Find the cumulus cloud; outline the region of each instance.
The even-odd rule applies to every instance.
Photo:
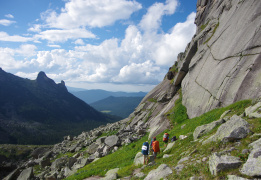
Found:
[[[73,43],[79,45],[84,45],[85,44],[83,40],[82,39],[78,39]]]
[[[35,32],[41,32],[42,25],[40,24],[34,24],[33,26],[28,29],[28,31]]]
[[[8,48],[4,48],[0,47],[0,55],[1,53],[0,60],[0,67],[2,67],[4,69],[18,69],[26,67],[29,65],[30,65],[30,61],[28,61],[25,59],[18,59],[14,57],[26,57],[28,58],[33,56],[37,53],[36,52],[35,50],[37,49],[35,45],[27,44],[23,44],[25,45],[22,45],[18,48],[14,49]]]
[[[4,41],[15,42],[24,42],[33,41],[34,39],[29,37],[25,37],[17,35],[15,35],[11,36],[6,33],[7,32],[0,31],[0,41]]]
[[[119,75],[111,79],[115,82],[124,83],[129,82],[139,84],[144,84],[145,82],[149,84],[153,84],[158,83],[158,82],[163,79],[158,79],[154,78],[159,76],[157,76],[160,72],[160,67],[155,67],[152,62],[148,61],[146,61],[146,62],[138,64],[134,63],[129,64],[131,65],[126,65],[120,69]]]
[[[42,70],[46,72],[50,78],[59,81],[62,79],[69,83],[78,83],[83,82],[125,84],[140,84],[155,85],[159,83],[166,73],[169,67],[173,65],[179,53],[184,51],[187,44],[190,41],[196,30],[194,23],[195,13],[191,13],[187,18],[185,22],[180,22],[174,26],[166,33],[161,30],[162,17],[173,14],[178,6],[177,0],[168,0],[164,3],[156,3],[150,7],[137,25],[132,24],[127,27],[123,39],[115,38],[109,38],[99,43],[93,44],[88,44],[89,41],[82,38],[88,38],[94,40],[98,39],[95,34],[89,31],[87,26],[92,27],[102,27],[111,24],[120,19],[126,19],[134,12],[140,9],[141,5],[135,1],[117,0],[106,0],[102,1],[90,0],[69,0],[59,14],[51,10],[42,15],[49,28],[44,25],[35,25],[27,30],[38,33],[33,38],[29,38],[18,36],[10,36],[4,32],[0,32],[0,40],[10,41],[25,42],[32,40],[47,40],[49,47],[56,48],[49,51],[36,51],[36,47],[28,44],[13,50],[9,49],[0,49],[0,53],[4,52],[2,57],[0,57],[0,66],[11,68],[13,63],[13,68],[24,67],[29,67],[35,71]],[[72,50],[63,49],[60,45],[56,45],[56,42],[65,42],[72,39],[69,45],[77,45]],[[13,58],[17,55],[28,57],[30,54],[34,56],[30,60],[26,61],[22,60],[18,61]],[[23,77],[32,77],[36,75],[35,72],[29,73],[25,76],[20,70],[18,75],[23,75]],[[3,58],[9,58],[10,62],[3,62]],[[108,16],[112,20],[108,21],[104,16]],[[40,30],[45,28],[45,31]],[[121,14],[120,17],[117,13]]]
[[[156,3],[151,6],[148,10],[147,14],[144,15],[139,25],[143,31],[144,30],[146,32],[157,31],[159,28],[161,24],[161,20],[163,15],[170,15],[174,13],[176,8],[178,4],[177,0],[168,0],[164,3],[166,4],[160,3]]]
[[[35,38],[38,38],[47,40],[50,42],[64,42],[70,39],[87,38],[95,38],[96,36],[92,33],[89,31],[85,29],[81,29],[77,28],[79,29],[69,29],[61,30],[55,29],[43,31],[36,35],[35,34]]]
[[[93,27],[103,27],[108,25],[112,25],[115,21],[119,20],[128,19],[132,13],[142,8],[141,4],[135,1],[119,0],[105,0],[101,1],[93,0],[71,0],[66,3],[64,8],[62,8],[60,14],[52,10],[49,10],[42,14],[42,18],[48,23],[50,27],[66,29],[71,28],[86,27],[84,26]]]
[[[16,21],[12,21],[7,19],[0,19],[0,25],[6,26],[10,26],[12,24],[16,23]]]

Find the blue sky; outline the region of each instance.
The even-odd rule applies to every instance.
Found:
[[[195,33],[196,29],[194,22],[196,11],[196,0],[120,0],[22,0],[0,0],[0,66],[3,70],[24,78],[35,79],[39,71],[43,71],[58,83],[63,79],[67,86],[89,89],[102,89],[112,91],[149,91],[156,85],[161,82],[169,67],[173,65],[178,54],[184,51],[187,44]]]

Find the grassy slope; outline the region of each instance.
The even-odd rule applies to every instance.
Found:
[[[243,113],[245,108],[251,105],[251,101],[247,100],[241,101],[224,108],[215,109],[200,116],[189,120],[186,115],[186,109],[181,103],[181,98],[176,103],[175,107],[168,113],[168,116],[173,125],[173,128],[167,131],[171,136],[175,135],[179,138],[179,135],[186,135],[189,137],[184,140],[177,140],[173,148],[164,154],[171,154],[174,156],[162,159],[163,153],[160,154],[155,165],[144,168],[143,172],[146,174],[153,169],[157,168],[160,164],[165,163],[171,167],[175,167],[180,159],[190,155],[192,158],[188,161],[195,162],[186,166],[181,173],[177,174],[174,170],[172,175],[170,175],[169,179],[187,179],[193,175],[202,176],[206,179],[216,179],[221,178],[226,175],[221,173],[218,177],[214,177],[210,174],[207,161],[196,164],[196,161],[202,160],[203,157],[208,157],[213,152],[223,151],[226,148],[234,146],[232,143],[224,144],[217,142],[204,145],[198,142],[193,142],[193,132],[195,128],[201,125],[206,124],[219,119],[221,114],[227,110],[232,110],[228,115],[238,114],[239,115]],[[140,151],[142,143],[147,139],[147,135],[140,140],[129,145],[121,148],[116,152],[100,159],[97,161],[86,166],[75,174],[67,179],[81,179],[95,175],[103,176],[109,170],[117,167],[120,168],[119,176],[123,177],[131,175],[134,169],[139,167],[133,166],[133,161],[135,157],[136,153]],[[242,149],[245,149],[249,143],[257,139],[257,138],[249,136],[242,140],[240,145],[232,153],[232,155],[239,156],[244,162],[246,159],[246,155],[241,154]],[[261,119],[245,119],[252,125],[251,129],[253,133],[261,133]],[[238,170],[230,170],[232,171],[227,173],[239,174]],[[164,132],[157,136],[158,140],[162,138]],[[160,143],[161,149],[164,150],[163,143]],[[207,135],[209,135],[217,130],[216,128]],[[185,125],[183,129],[180,126]]]

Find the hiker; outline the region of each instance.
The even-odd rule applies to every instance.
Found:
[[[169,134],[167,133],[166,132],[163,136],[163,142],[165,143],[164,146],[166,147],[169,140]]]
[[[152,137],[150,144],[150,151],[153,152],[152,145],[154,137],[153,139]]]
[[[142,153],[144,156],[144,165],[147,164],[148,164],[148,160],[149,150],[149,145],[148,141],[147,141],[143,143],[142,148]]]
[[[156,140],[156,136],[155,138],[154,136],[152,146],[153,151],[154,159],[156,159],[157,153],[160,153],[159,141]]]

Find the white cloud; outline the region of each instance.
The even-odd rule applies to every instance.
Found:
[[[102,27],[114,24],[117,20],[121,20],[128,19],[132,13],[142,8],[141,4],[135,1],[119,0],[104,0],[100,1],[94,0],[71,0],[66,3],[64,8],[61,9],[61,13],[59,14],[54,11],[50,10],[42,14],[42,18],[48,23],[50,27],[66,29],[73,28],[86,27],[84,26],[93,27]]]
[[[78,39],[73,43],[79,45],[84,45],[85,44],[83,40],[82,39]]]
[[[40,24],[34,24],[32,28],[31,26],[28,30],[28,31],[35,32],[41,32],[42,25]]]
[[[155,60],[156,64],[161,65],[169,65],[173,64],[176,59],[176,58],[179,53],[184,51],[187,44],[195,33],[196,31],[196,27],[194,23],[194,20],[196,15],[195,13],[191,13],[187,18],[186,22],[176,24],[173,28],[171,32],[166,34],[162,35],[161,40],[155,43],[157,47],[156,48],[153,52],[152,55]]]
[[[64,42],[70,39],[87,38],[95,38],[96,36],[92,33],[89,31],[85,29],[74,29],[60,30],[54,29],[52,30],[48,30],[38,33],[40,34],[35,35],[35,38],[38,38],[47,40],[50,42]]]
[[[11,14],[6,14],[5,17],[9,18],[13,18],[15,17]]]
[[[21,45],[18,49],[17,48],[15,52],[19,54],[20,55],[27,57],[31,57],[35,55],[36,55],[36,51],[34,51],[38,48],[34,45],[30,44],[25,44]]]
[[[161,24],[161,20],[163,15],[170,15],[174,13],[176,8],[178,4],[177,0],[166,0],[166,2],[165,4],[161,3],[156,3],[151,6],[148,10],[147,14],[144,15],[139,25],[143,31],[144,30],[146,32],[150,32],[157,31],[159,28]]]
[[[51,44],[46,45],[49,47],[56,48],[61,48],[61,46],[59,45]]]
[[[35,49],[36,51],[36,46],[29,44],[25,44],[23,45],[22,45],[18,48],[14,49],[8,48],[4,48],[0,47],[0,55],[1,53],[0,60],[0,67],[2,67],[4,69],[18,69],[26,67],[29,65],[30,65],[30,61],[28,61],[25,59],[21,59],[21,57],[31,57],[35,55],[36,54]],[[18,61],[17,58],[17,57],[19,57]]]
[[[25,37],[24,37],[17,35],[9,36],[6,32],[0,31],[0,41],[4,41],[15,42],[24,42],[33,41],[33,38]]]
[[[168,67],[172,66],[177,57],[178,53],[182,52],[195,33],[196,27],[194,24],[195,13],[190,14],[185,22],[179,23],[172,27],[168,33],[161,32],[161,22],[163,17],[174,13],[177,6],[177,0],[168,0],[164,3],[157,3],[150,7],[138,25],[129,25],[125,31],[125,36],[123,40],[113,38],[105,40],[98,44],[86,44],[88,41],[81,38],[97,38],[94,34],[86,29],[84,26],[101,27],[114,22],[120,19],[124,19],[123,16],[117,17],[113,12],[108,16],[113,20],[107,23],[103,18],[101,11],[106,15],[114,9],[127,17],[140,8],[136,1],[112,0],[107,9],[105,6],[109,1],[100,1],[86,0],[84,5],[82,0],[72,0],[67,2],[61,14],[51,11],[43,15],[48,24],[57,28],[48,30],[40,31],[47,26],[43,25],[34,25],[29,31],[38,32],[33,38],[29,38],[18,36],[10,36],[4,32],[0,32],[0,40],[21,42],[41,40],[48,40],[48,47],[59,48],[48,51],[41,51],[35,52],[37,47],[30,45],[24,45],[16,49],[0,49],[3,55],[0,59],[0,66],[8,68],[26,68],[31,69],[31,73],[22,74],[22,70],[17,73],[26,77],[33,77],[39,69],[45,71],[49,77],[59,82],[62,78],[67,83],[78,83],[82,82],[103,83],[126,84],[158,84],[167,72]],[[55,44],[55,42],[64,42],[70,39],[74,40],[70,45],[77,45],[73,50],[66,50]],[[34,57],[26,61],[21,58],[19,62],[14,57],[18,55],[26,58],[32,54]],[[124,13],[120,11],[127,9],[131,9]],[[98,7],[102,6],[98,14]],[[3,59],[9,59],[5,63]],[[88,20],[91,17],[96,19]],[[91,16],[85,19],[87,15]],[[76,7],[80,8],[76,11]],[[119,1],[119,4],[114,4]],[[58,27],[64,29],[57,29]]]
[[[5,19],[0,19],[0,25],[6,26],[10,26],[12,24],[16,23],[16,21],[13,21]]]
[[[148,61],[146,61],[146,62],[138,64],[134,63],[129,64],[131,65],[126,65],[120,69],[119,75],[111,79],[115,82],[125,83],[146,84],[153,84],[157,83],[162,79],[159,79],[157,78],[160,73],[160,67],[156,67],[152,62]]]

